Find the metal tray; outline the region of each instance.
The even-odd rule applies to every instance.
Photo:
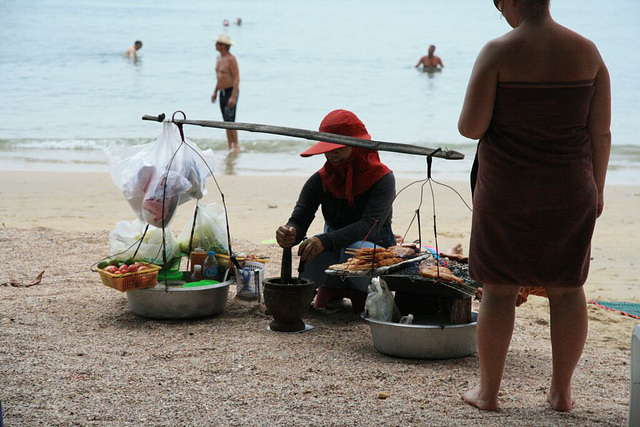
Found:
[[[427,253],[404,261],[399,263],[374,269],[352,271],[350,270],[325,270],[325,273],[332,276],[351,277],[377,277],[391,272],[433,256],[432,254]]]

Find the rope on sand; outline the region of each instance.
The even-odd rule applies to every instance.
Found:
[[[640,303],[624,302],[616,302],[606,301],[592,300],[588,302],[598,307],[609,310],[614,311],[619,311],[622,315],[630,317],[636,319],[640,319]]]

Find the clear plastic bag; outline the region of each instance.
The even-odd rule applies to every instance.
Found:
[[[110,251],[114,259],[125,260],[131,258],[137,261],[144,261],[158,264],[162,264],[164,259],[162,249],[163,240],[162,235],[162,229],[157,228],[150,225],[138,250],[139,239],[142,238],[146,224],[137,219],[132,222],[126,221],[118,221],[115,226],[115,229],[110,232]],[[171,260],[179,253],[179,249],[176,238],[169,229],[165,229],[166,259]]]
[[[394,298],[385,281],[378,277],[374,277],[371,281],[365,304],[365,309],[367,313],[368,317],[379,320],[389,322],[396,322],[402,317],[395,303]]]
[[[139,220],[160,228],[164,223],[165,228],[169,225],[178,206],[194,198],[201,199],[206,193],[206,180],[212,175],[209,169],[213,170],[214,158],[211,150],[201,151],[194,142],[186,139],[183,146],[177,125],[165,121],[162,134],[154,141],[148,144],[127,147],[111,146],[105,149],[112,179],[116,186],[120,189]]]
[[[214,251],[218,254],[229,254],[229,248],[225,212],[222,206],[217,203],[213,203],[206,205],[196,202],[197,210],[195,226],[193,234],[193,240],[191,244],[191,250],[199,247],[206,251]],[[178,237],[178,242],[180,250],[185,253],[188,253],[193,222],[189,221],[184,227]]]

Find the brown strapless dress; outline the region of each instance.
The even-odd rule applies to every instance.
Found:
[[[560,287],[580,287],[586,281],[589,268],[591,239],[595,225],[597,209],[597,190],[593,174],[591,141],[587,128],[587,119],[594,90],[594,81],[559,83],[499,83],[492,121],[478,148],[478,174],[473,199],[473,215],[469,259],[470,276],[480,282],[501,285]]]

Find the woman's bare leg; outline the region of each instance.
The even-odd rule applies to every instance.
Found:
[[[547,288],[550,305],[551,333],[553,365],[553,371],[550,388],[546,398],[555,411],[571,411],[574,402],[571,391],[571,383],[574,371],[582,354],[588,330],[588,317],[586,301],[583,288]]]
[[[498,393],[503,374],[506,358],[512,335],[515,317],[515,304],[520,286],[501,286],[484,284],[481,304],[479,311],[477,329],[478,353],[480,368],[480,385],[464,393],[462,397],[466,402],[483,410],[498,410]]]

